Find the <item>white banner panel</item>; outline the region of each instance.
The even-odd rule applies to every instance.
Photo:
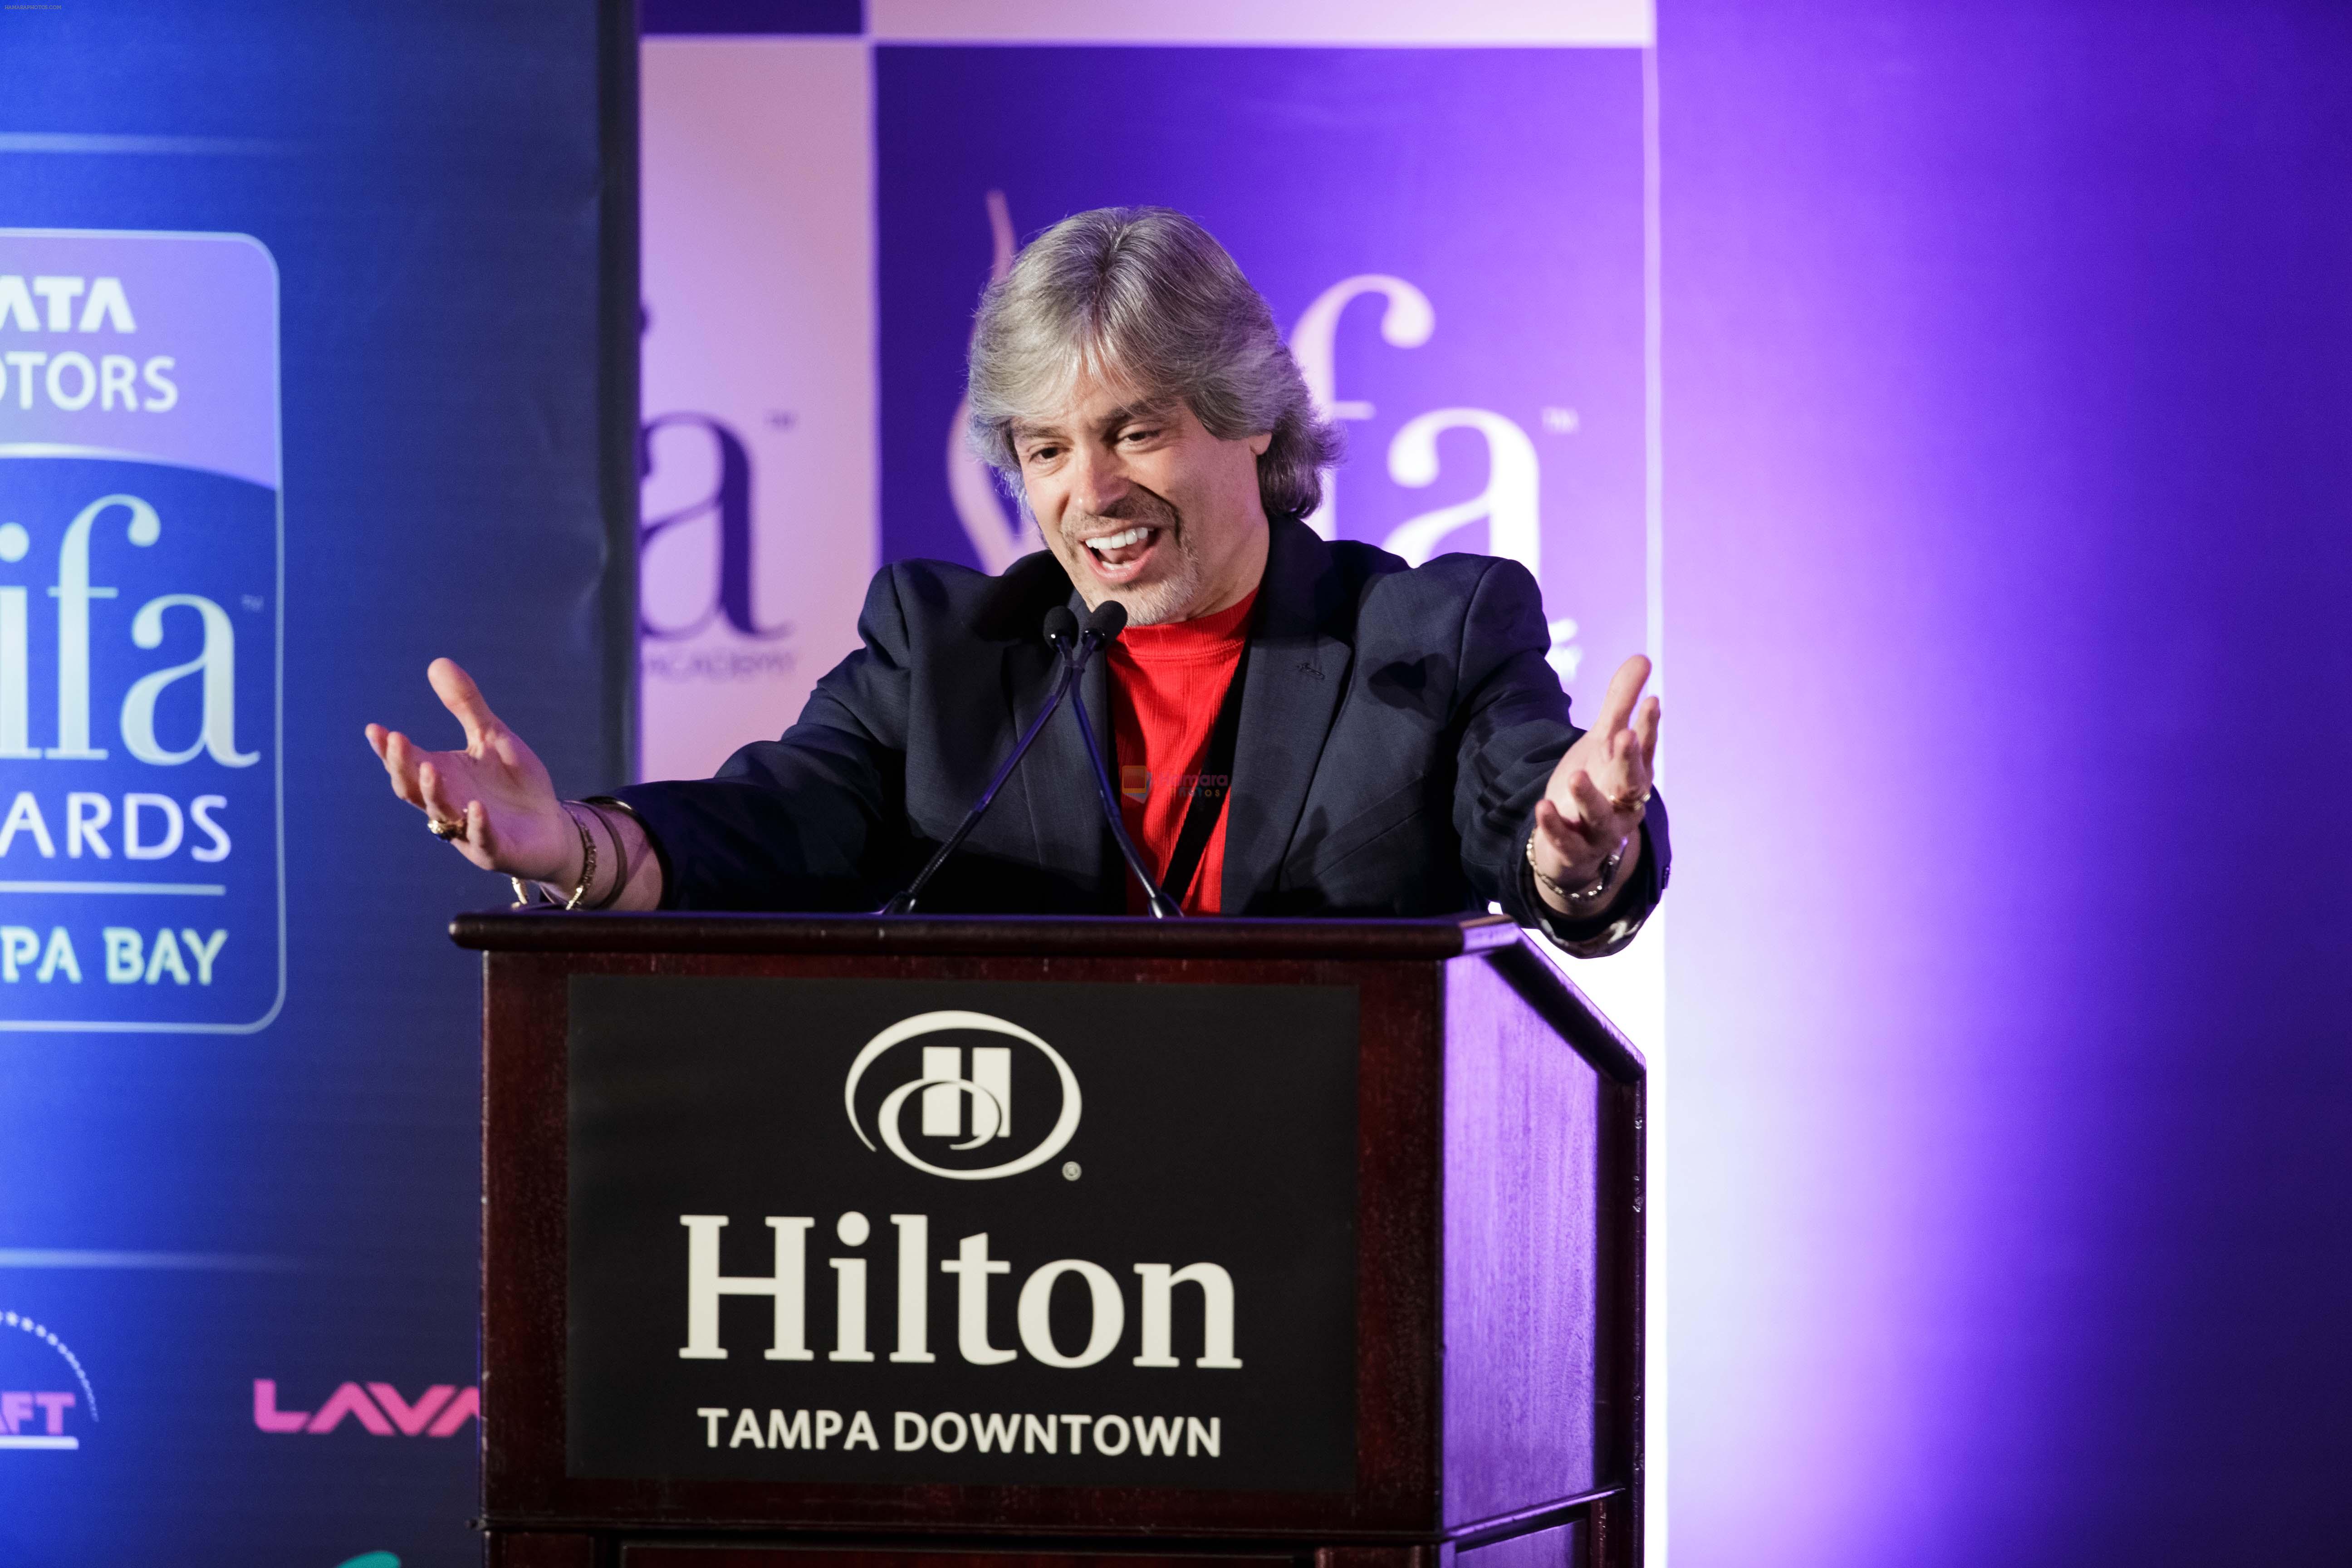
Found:
[[[1480,0],[1475,4],[1437,5],[1426,0],[869,0],[869,26],[877,42],[1187,43],[1222,45],[1582,46],[1648,47],[1654,37],[1651,0]]]
[[[640,590],[641,640],[640,776],[706,777],[740,744],[777,735],[796,718],[813,682],[856,645],[854,615],[877,563],[869,53],[856,39],[648,38],[642,49],[645,474]]]

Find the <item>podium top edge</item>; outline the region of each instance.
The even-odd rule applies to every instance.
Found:
[[[698,912],[606,913],[497,910],[462,913],[452,919],[448,934],[457,946],[484,952],[792,953],[1397,960],[1441,960],[1516,944],[1519,929],[1506,915],[1489,914],[1411,919],[1337,920],[1025,916],[905,916]]]

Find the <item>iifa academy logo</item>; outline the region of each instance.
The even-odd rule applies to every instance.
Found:
[[[89,1380],[79,1360],[51,1328],[15,1310],[0,1311],[0,1450],[78,1450],[87,1427],[98,1423],[97,1400]]]
[[[877,1132],[891,1152],[911,1167],[947,1179],[971,1181],[1007,1177],[1036,1168],[1062,1151],[1075,1135],[1083,1109],[1077,1079],[1066,1059],[1041,1037],[1007,1020],[977,1012],[946,1009],[910,1016],[878,1033],[859,1050],[845,1083],[844,1103],[854,1131],[869,1151],[877,1147],[865,1130],[857,1104],[857,1090],[868,1069],[895,1047],[919,1038],[960,1031],[1005,1036],[1029,1046],[1052,1069],[1059,1088],[1060,1112],[1041,1141],[1017,1157],[980,1167],[955,1167],[933,1163],[909,1151],[900,1124],[907,1100],[920,1092],[922,1136],[948,1142],[953,1152],[979,1150],[1014,1138],[1013,1096],[1015,1047],[978,1045],[969,1047],[970,1071],[964,1069],[967,1048],[954,1044],[922,1046],[919,1076],[901,1083],[884,1097],[874,1117]]]

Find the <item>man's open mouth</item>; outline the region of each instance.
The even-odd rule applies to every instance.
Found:
[[[1163,528],[1138,523],[1120,531],[1093,538],[1084,542],[1097,576],[1108,583],[1118,584],[1133,580],[1158,547]]]

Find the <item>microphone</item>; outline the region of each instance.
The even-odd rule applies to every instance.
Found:
[[[1148,907],[1155,918],[1180,918],[1182,912],[1150,875],[1125,827],[1117,793],[1110,783],[1106,763],[1083,701],[1072,703],[1091,765],[1104,814],[1127,866],[1146,894]],[[1066,653],[1074,681],[1096,650],[1120,636],[1129,618],[1125,607],[1115,600],[1107,600],[1089,613],[1074,652]]]
[[[1115,600],[1107,600],[1088,613],[1086,623],[1086,631],[1101,644],[1115,640],[1123,631],[1129,618],[1125,605]]]
[[[1065,605],[1056,605],[1045,615],[1042,629],[1045,639],[1063,658],[1063,672],[1049,700],[1025,731],[963,819],[908,886],[886,902],[878,913],[887,915],[912,913],[919,895],[981,820],[1018,763],[1078,681],[1085,658],[1093,652],[1093,645],[1087,643],[1074,614]],[[1109,635],[1115,637],[1126,619],[1122,609]],[[1073,647],[1084,647],[1085,653],[1073,659]],[[1097,617],[1089,616],[1090,627]]]

